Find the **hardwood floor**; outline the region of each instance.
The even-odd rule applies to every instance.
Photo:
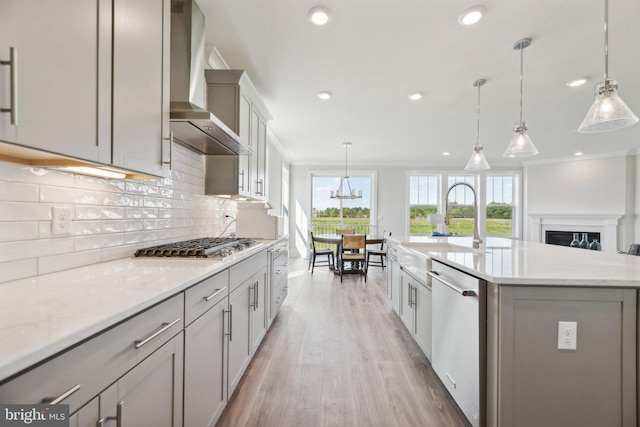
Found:
[[[371,267],[367,284],[359,275],[346,275],[343,282],[326,267],[318,267],[312,276],[307,270],[307,259],[290,259],[289,295],[216,426],[294,426],[298,427],[317,426],[430,426],[468,426],[466,421],[436,376],[425,356],[419,350],[386,299],[386,276],[382,269]]]

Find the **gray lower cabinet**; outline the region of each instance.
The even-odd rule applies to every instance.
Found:
[[[100,395],[100,419],[97,426],[138,427],[144,426],[163,427],[177,427],[182,426],[183,392],[182,384],[183,350],[183,333],[180,333],[117,381]]]
[[[431,361],[432,355],[432,293],[430,285],[419,279],[408,271],[401,267],[400,270],[400,293],[402,298],[400,308],[400,317],[403,322],[427,358]]]
[[[400,291],[399,293],[401,298],[399,316],[409,331],[412,333],[414,332],[415,316],[413,305],[413,293],[414,286],[412,277],[403,269],[401,267],[400,274],[400,281],[399,285]]]
[[[390,292],[390,297],[392,306],[394,310],[397,314],[400,314],[401,297],[400,284],[400,265],[398,261],[391,258],[389,258],[389,262],[388,269],[391,275]]]
[[[98,425],[99,415],[99,397],[96,397],[72,415],[69,420],[69,427],[95,427]]]
[[[186,290],[185,295],[185,317],[188,322],[185,332],[184,408],[184,426],[214,426],[228,402],[227,387],[227,357],[228,321],[226,321],[228,313],[228,284],[229,278],[228,269]]]
[[[252,279],[248,279],[239,287],[229,294],[229,313],[230,321],[228,355],[229,366],[228,375],[228,396],[231,396],[241,379],[251,359],[252,350],[251,335],[251,309],[250,305],[253,297],[253,287],[254,283]]]
[[[637,368],[636,364],[637,326],[637,289],[517,286],[500,286],[489,283],[487,297],[487,389],[488,403],[487,426],[513,426],[517,427],[542,426],[637,426]],[[558,323],[562,322],[577,322],[576,350],[558,349]]]
[[[268,324],[267,311],[267,269],[266,265],[253,276],[253,293],[252,300],[250,304],[251,314],[251,334],[252,348],[251,353],[254,355],[266,333]]]

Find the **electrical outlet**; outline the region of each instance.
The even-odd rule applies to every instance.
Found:
[[[71,234],[72,216],[72,207],[52,207],[52,225],[51,229],[52,235],[67,235]]]
[[[565,350],[576,350],[577,340],[577,322],[558,321],[558,349]]]

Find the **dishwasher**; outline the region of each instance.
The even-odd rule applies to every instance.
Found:
[[[433,259],[431,271],[427,272],[432,281],[432,367],[473,427],[484,426],[484,417],[485,397],[481,391],[486,383],[485,364],[485,342],[486,333],[481,332],[486,326],[486,322],[481,322],[482,315],[486,313],[481,302],[485,297],[486,282]]]

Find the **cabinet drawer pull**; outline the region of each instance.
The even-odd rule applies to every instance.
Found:
[[[76,392],[81,388],[81,384],[77,384],[71,388],[63,393],[59,396],[55,398],[47,398],[43,399],[43,402],[49,404],[57,404],[64,400]]]
[[[452,384],[455,390],[456,386],[456,383],[451,376],[447,373],[446,374],[446,375],[448,379]]]
[[[5,113],[10,113],[10,117],[11,125],[18,126],[18,111],[17,107],[18,101],[17,69],[17,49],[13,47],[10,47],[10,60],[0,60],[0,65],[8,65],[10,69],[10,108],[0,108],[0,112]]]
[[[117,405],[117,412],[115,417],[112,416],[104,418],[104,417],[98,420],[98,422],[97,426],[99,427],[103,427],[105,424],[105,422],[114,420],[116,421],[116,425],[117,427],[121,427],[122,425],[123,401],[120,401]]]
[[[215,289],[215,292],[209,296],[203,297],[204,300],[208,302],[209,301],[219,294],[221,292],[227,288],[217,288],[219,289]]]
[[[229,332],[227,333],[224,334],[228,336],[229,336],[229,340],[231,343],[232,339],[232,323],[233,325],[232,318],[232,304],[231,306],[230,304],[228,313],[229,315],[229,329],[228,327]]]
[[[162,325],[163,327],[151,335],[144,339],[135,341],[135,348],[138,349],[140,348],[169,329],[176,324],[182,320],[181,318],[177,318],[177,319],[169,323],[163,323]]]
[[[258,309],[259,307],[259,297],[258,290],[259,282],[256,282],[254,288],[254,311]]]
[[[444,279],[440,277],[436,271],[429,271],[427,274],[434,279],[435,279],[456,292],[465,297],[470,296],[477,296],[477,290],[471,289],[461,289]]]

